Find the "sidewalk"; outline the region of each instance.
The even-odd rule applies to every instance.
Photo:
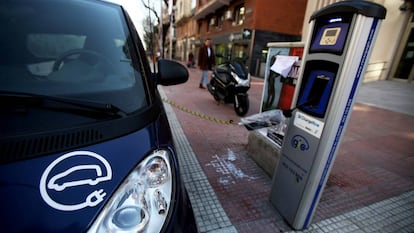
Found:
[[[405,114],[378,107],[378,103],[372,103],[363,94],[373,97],[368,91],[382,90],[390,86],[386,82],[382,88],[372,87],[380,82],[362,85],[349,123],[336,160],[310,228],[302,232],[414,232],[414,113]],[[169,104],[165,104],[180,157],[181,171],[193,205],[200,232],[288,232],[292,230],[268,201],[270,191],[271,179],[250,158],[246,151],[248,131],[244,127],[233,124],[226,125],[210,121],[173,107]],[[185,84],[160,88],[162,96],[187,109],[225,120],[240,121],[231,105],[217,104],[208,92],[198,88],[200,70],[190,69],[190,80]],[[248,115],[259,112],[263,83],[263,79],[254,79],[249,94],[251,108]],[[395,97],[397,102],[413,102],[414,84],[404,84],[408,92],[396,88],[395,93],[406,93],[405,97]],[[384,106],[386,101],[380,101]]]
[[[395,81],[379,81],[360,85],[362,86],[357,97],[357,102],[372,106],[375,106],[384,109],[390,110],[396,112],[408,114],[414,117],[414,83],[409,84]]]

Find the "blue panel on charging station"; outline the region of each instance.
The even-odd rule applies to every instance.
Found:
[[[320,117],[324,117],[327,108],[335,78],[336,74],[332,72],[324,70],[314,70],[309,73],[308,78],[302,93],[299,97],[298,108],[305,112],[314,116]]]

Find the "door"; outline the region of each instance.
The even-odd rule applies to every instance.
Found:
[[[402,44],[404,47],[400,49],[401,53],[400,52],[401,55],[397,64],[396,63],[395,71],[393,74],[394,78],[400,80],[406,81],[408,82],[412,82],[414,78],[414,17],[412,17],[410,22],[407,28],[407,30],[403,38]],[[405,43],[403,42],[406,41]]]

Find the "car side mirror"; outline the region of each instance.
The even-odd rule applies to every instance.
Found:
[[[158,63],[157,84],[163,85],[166,86],[179,84],[184,83],[188,80],[189,76],[188,70],[181,64],[177,62],[169,60],[164,59],[160,59],[157,63]]]

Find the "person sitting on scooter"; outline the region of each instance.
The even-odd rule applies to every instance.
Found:
[[[204,45],[200,47],[198,55],[198,63],[199,67],[202,72],[202,75],[200,81],[199,88],[205,89],[205,85],[207,85],[209,81],[208,78],[208,71],[212,69],[213,66],[215,66],[215,55],[213,50],[211,46],[211,39],[207,38],[204,43]]]

